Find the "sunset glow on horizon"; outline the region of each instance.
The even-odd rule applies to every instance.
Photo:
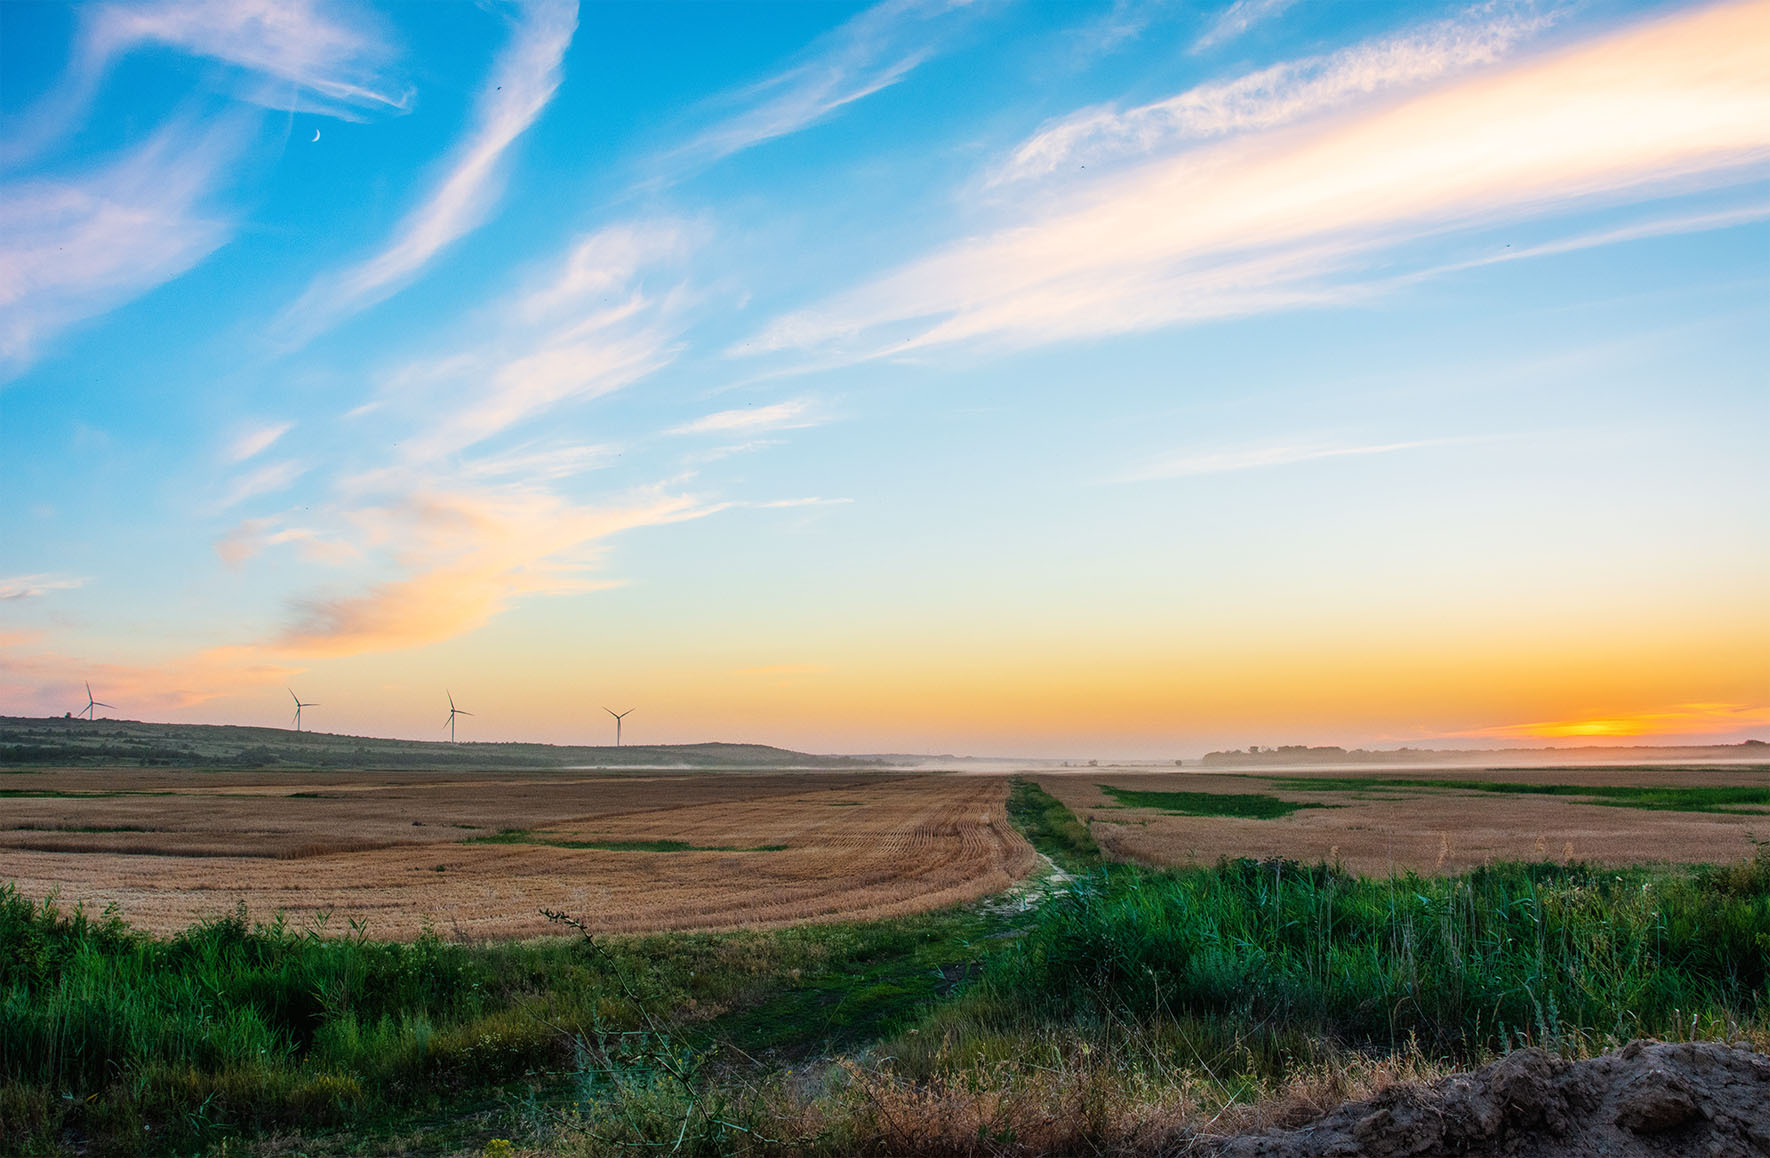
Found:
[[[608,743],[617,709],[629,743],[762,742],[803,750],[1163,759],[1252,744],[1457,747],[1770,741],[1770,0],[1445,3],[887,0],[872,4],[346,3],[341,0],[150,0],[0,7],[0,715],[60,715],[85,705],[85,682],[123,718],[287,726],[292,687],[316,730],[440,740],[445,687],[470,711],[461,739]]]

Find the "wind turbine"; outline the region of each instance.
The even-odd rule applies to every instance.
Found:
[[[621,746],[621,725],[625,715],[631,714],[634,709],[629,709],[625,712],[620,713],[616,713],[605,707],[603,710],[615,718],[617,727],[616,740],[616,747]]]
[[[450,705],[449,715],[446,724],[450,732],[451,743],[455,743],[455,720],[457,716],[471,716],[473,713],[458,709],[452,699],[452,694],[445,689]]]
[[[99,706],[110,708],[115,706],[94,699],[89,681],[84,683],[88,696],[88,703],[82,714],[90,721],[94,719],[94,709]]]
[[[316,703],[304,702],[299,699],[291,689],[285,689],[290,691],[291,697],[295,704],[295,711],[293,720],[295,731],[301,732],[301,712],[304,707],[313,706],[320,706]]]

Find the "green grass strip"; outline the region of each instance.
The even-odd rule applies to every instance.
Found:
[[[1239,794],[1175,791],[1144,791],[1127,789],[1101,784],[1102,790],[1127,807],[1153,809],[1176,815],[1211,816],[1256,819],[1272,819],[1284,817],[1298,810],[1326,808],[1334,806],[1305,802],[1293,802],[1265,794]]]
[[[1016,778],[1013,783],[1007,809],[1009,818],[1038,850],[1066,871],[1077,872],[1102,864],[1103,856],[1088,829],[1068,808],[1033,781]]]
[[[1361,791],[1375,789],[1421,788],[1506,794],[1587,798],[1584,802],[1637,809],[1760,815],[1770,815],[1770,810],[1760,806],[1770,806],[1770,786],[1577,785],[1522,783],[1473,780],[1342,777],[1299,777],[1272,780],[1275,786],[1288,791]]]

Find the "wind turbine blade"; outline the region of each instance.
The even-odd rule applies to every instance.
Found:
[[[606,712],[612,716],[615,716],[618,720],[619,715],[611,710],[604,707],[605,712]]]
[[[464,710],[457,710],[456,714],[461,715],[466,715],[471,716],[475,714]]]
[[[88,693],[89,701],[92,699],[92,695],[89,681],[85,681],[85,687]]]
[[[115,706],[105,702],[99,701],[93,701],[94,706],[114,707]]]
[[[291,689],[286,688],[294,701],[299,705],[300,702],[295,694]]]
[[[445,694],[448,696],[448,701],[452,711],[455,707],[451,693],[446,690]]]

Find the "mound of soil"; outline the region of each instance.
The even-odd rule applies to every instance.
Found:
[[[1427,1087],[1396,1087],[1368,1101],[1347,1104],[1302,1128],[1268,1131],[1229,1140],[1220,1152],[1228,1158],[1376,1158],[1401,1155],[1634,1156],[1699,1155],[1708,1158],[1770,1155],[1770,1058],[1740,1045],[1637,1041],[1610,1055],[1569,1063],[1537,1049],[1519,1050],[1471,1074],[1459,1075]]]

